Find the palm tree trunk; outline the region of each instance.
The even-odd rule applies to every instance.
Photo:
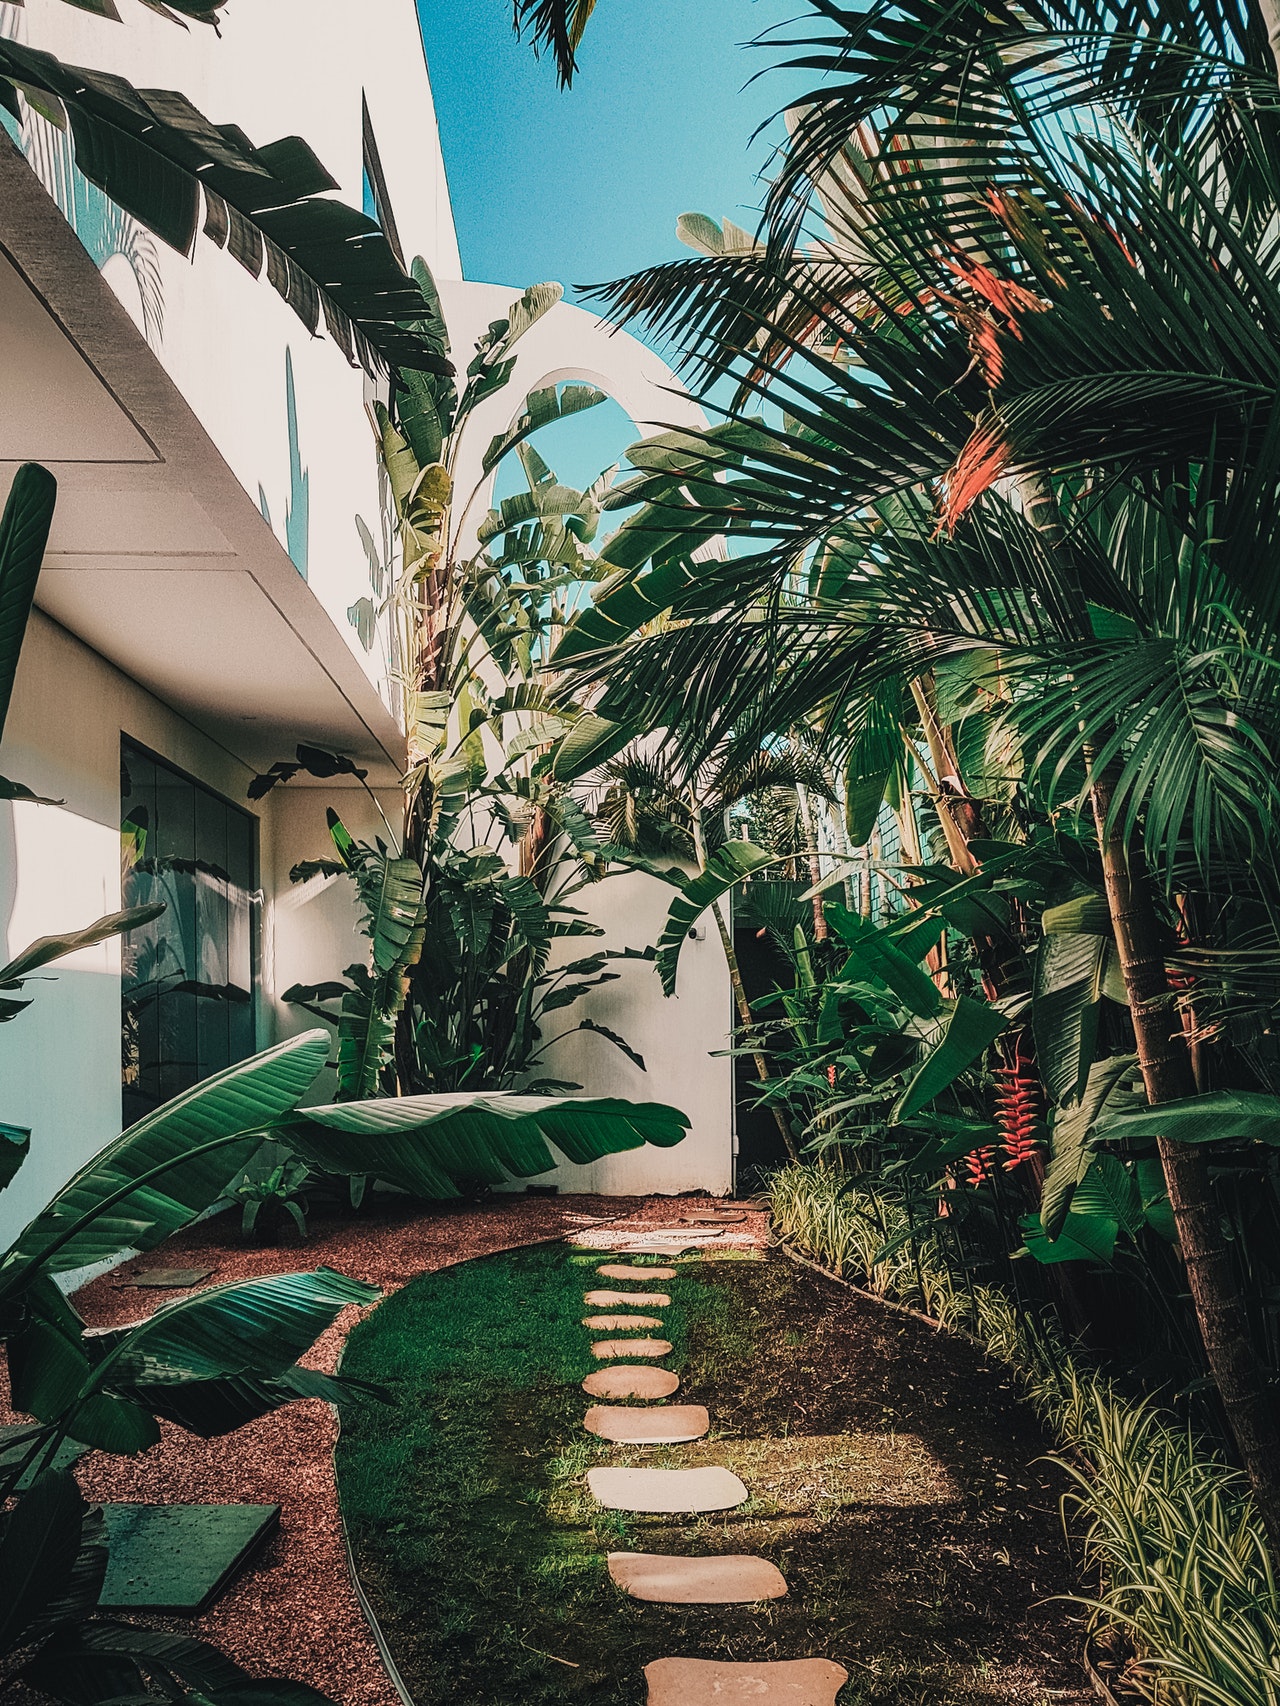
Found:
[[[1159,1152],[1193,1304],[1208,1363],[1274,1553],[1280,1553],[1280,1429],[1263,1366],[1254,1347],[1245,1301],[1233,1266],[1203,1147],[1159,1138]],[[1111,784],[1105,775],[1093,787],[1092,802],[1102,855],[1105,885],[1148,1102],[1153,1106],[1195,1095],[1196,1087],[1189,1054],[1181,1029],[1174,1030],[1160,929],[1139,849],[1126,848],[1118,825],[1110,822]]]

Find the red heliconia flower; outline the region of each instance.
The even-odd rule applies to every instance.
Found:
[[[992,1175],[996,1153],[996,1146],[985,1146],[969,1153],[965,1158],[965,1167],[969,1184],[975,1188],[985,1183]]]
[[[996,1069],[995,1075],[1000,1085],[995,1100],[996,1121],[1000,1131],[1005,1158],[1003,1164],[1006,1170],[1012,1170],[1030,1159],[1039,1149],[1041,1141],[1041,1087],[1026,1032],[1019,1032],[1014,1041],[1012,1058]]]

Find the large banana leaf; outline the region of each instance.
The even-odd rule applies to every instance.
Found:
[[[58,485],[52,474],[38,464],[27,463],[18,468],[0,519],[0,733],[2,737],[10,703],[17,666],[53,516]]]
[[[20,1674],[32,1687],[68,1706],[93,1706],[110,1701],[133,1706],[156,1699],[155,1684],[163,1683],[162,1697],[176,1706],[334,1706],[330,1699],[306,1684],[272,1676],[251,1676],[209,1643],[132,1623],[98,1620],[65,1624],[30,1658]]]
[[[276,1274],[209,1287],[158,1308],[147,1320],[123,1333],[94,1371],[86,1392],[107,1390],[122,1382],[140,1389],[152,1384],[160,1386],[234,1376],[279,1380],[347,1305],[367,1306],[380,1298],[379,1289],[324,1268],[312,1272]]]
[[[544,427],[593,407],[607,400],[606,393],[588,384],[568,384],[561,391],[554,385],[531,392],[526,398],[524,410],[508,431],[493,438],[483,459],[483,472],[490,473],[508,453],[532,434]]]
[[[308,1109],[296,1119],[280,1121],[276,1132],[305,1159],[328,1171],[353,1175],[372,1174],[417,1195],[435,1199],[459,1196],[459,1184],[505,1184],[511,1176],[530,1177],[552,1169],[557,1163],[547,1140],[580,1165],[648,1143],[670,1148],[683,1138],[691,1123],[684,1114],[666,1104],[603,1099],[458,1092],[448,1094],[344,1103]]]
[[[931,1022],[926,1040],[929,1051],[906,1087],[890,1117],[897,1124],[917,1113],[952,1083],[960,1074],[979,1060],[989,1045],[1006,1028],[1007,1020],[997,1009],[985,1002],[968,997],[943,1002],[943,1017]]]
[[[6,1517],[0,1536],[0,1652],[7,1655],[21,1644],[23,1635],[46,1616],[49,1606],[63,1596],[71,1582],[81,1550],[82,1524],[88,1509],[72,1475],[67,1470],[42,1474]]]
[[[1158,1106],[1111,1113],[1097,1123],[1094,1134],[1099,1142],[1138,1137],[1162,1137],[1188,1144],[1253,1141],[1280,1147],[1280,1097],[1268,1093],[1227,1089],[1165,1103]]]
[[[404,271],[377,222],[327,195],[338,187],[304,140],[295,135],[255,149],[237,126],[214,126],[178,91],[136,89],[121,77],[61,63],[54,55],[11,41],[0,42],[0,101],[21,120],[18,94],[37,93],[59,121],[70,123],[79,170],[127,212],[183,255],[189,252],[200,227],[257,278],[265,263],[268,280],[314,335],[322,314],[327,329],[347,357],[377,372],[373,350],[386,364],[448,372],[450,364],[410,326],[428,312],[420,287]]]
[[[667,920],[658,943],[657,966],[665,995],[670,996],[675,992],[679,955],[691,929],[703,912],[716,903],[741,880],[777,860],[777,856],[749,842],[729,841],[708,859],[705,869],[692,878],[671,904]]]
[[[1059,1105],[1075,1102],[1083,1091],[1093,1059],[1103,981],[1109,946],[1108,939],[1095,933],[1045,933],[1036,953],[1031,1014],[1038,1064],[1050,1100]]]
[[[1084,1093],[1076,1104],[1054,1110],[1050,1136],[1051,1158],[1042,1189],[1040,1216],[1045,1233],[1051,1241],[1058,1237],[1076,1189],[1088,1169],[1092,1151],[1090,1143],[1094,1128],[1112,1099],[1122,1096],[1122,1087],[1137,1071],[1136,1055],[1122,1055],[1092,1064]]]
[[[26,1228],[0,1265],[0,1297],[6,1296],[41,1272],[65,1272],[116,1255],[129,1248],[148,1249],[184,1225],[221,1195],[261,1141],[261,1131],[296,1106],[324,1063],[329,1049],[325,1032],[310,1031],[216,1074],[137,1122],[81,1169]]]

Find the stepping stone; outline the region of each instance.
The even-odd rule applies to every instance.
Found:
[[[709,1413],[704,1406],[666,1406],[647,1409],[596,1405],[587,1411],[583,1426],[600,1437],[618,1443],[641,1445],[689,1442],[703,1437],[709,1429]]]
[[[597,1467],[587,1471],[588,1488],[599,1504],[605,1508],[642,1513],[690,1514],[731,1509],[747,1501],[747,1489],[736,1475],[721,1466],[675,1470],[649,1468]]]
[[[607,1555],[610,1576],[621,1589],[638,1600],[677,1604],[720,1604],[753,1603],[785,1596],[788,1585],[779,1570],[765,1558],[747,1555],[730,1555],[693,1557],[613,1551]]]
[[[835,1706],[837,1694],[848,1679],[847,1669],[827,1659],[792,1660],[758,1664],[664,1657],[645,1666],[649,1706]]]
[[[668,1308],[672,1300],[668,1294],[659,1292],[624,1292],[613,1290],[594,1290],[585,1294],[584,1303],[590,1306],[647,1305],[658,1308]]]
[[[590,1315],[583,1319],[582,1325],[590,1330],[601,1331],[656,1329],[661,1328],[663,1324],[662,1318],[655,1316],[619,1314]]]
[[[744,1214],[730,1214],[723,1214],[689,1216],[688,1221],[689,1228],[710,1227],[737,1224],[744,1222],[746,1218]]]
[[[209,1277],[213,1270],[206,1268],[156,1268],[139,1271],[121,1283],[121,1287],[153,1288],[158,1289],[187,1289],[196,1287]]]
[[[632,1356],[651,1357],[665,1357],[673,1348],[670,1341],[654,1338],[616,1339],[597,1341],[591,1345],[591,1352],[599,1360]]]
[[[604,1264],[597,1269],[597,1273],[606,1278],[637,1281],[660,1280],[668,1280],[678,1276],[675,1267],[614,1264]]]
[[[632,1398],[643,1399],[660,1399],[670,1396],[678,1390],[681,1378],[672,1371],[652,1366],[639,1365],[634,1367],[620,1366],[594,1371],[582,1381],[582,1388],[593,1397],[612,1399]]]
[[[110,1502],[102,1507],[107,1532],[108,1563],[99,1601],[100,1609],[159,1610],[194,1613],[202,1611],[216,1599],[255,1550],[278,1525],[280,1507],[275,1504],[154,1505]]]

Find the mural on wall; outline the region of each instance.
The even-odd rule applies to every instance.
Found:
[[[0,123],[20,150],[89,255],[112,286],[151,347],[158,350],[163,342],[164,296],[156,242],[150,234],[75,167],[72,141],[62,122],[52,122],[26,97],[22,98],[23,122],[0,107]],[[0,4],[0,38],[21,40],[22,14],[17,7]]]
[[[300,452],[297,405],[291,347],[285,346],[285,369],[286,415],[289,458],[289,494],[286,500],[284,515],[284,541],[288,555],[304,580],[308,579],[309,560],[309,469],[303,465]],[[264,486],[259,481],[259,508],[268,525],[274,527],[268,498]]]

